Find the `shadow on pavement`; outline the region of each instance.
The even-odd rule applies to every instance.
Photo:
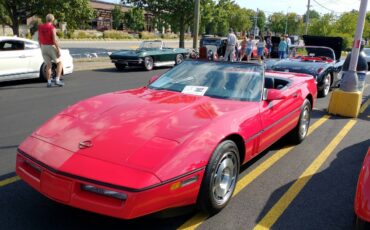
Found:
[[[370,144],[370,140],[366,140],[341,150],[337,155],[328,168],[314,175],[272,227],[274,229],[351,229],[354,212],[353,207],[354,198],[359,172],[361,168],[364,157]],[[296,181],[292,181],[274,191],[271,195],[257,219],[256,224],[260,221],[290,187]]]
[[[30,87],[23,87],[26,88],[42,88],[46,86],[46,82],[43,82],[41,81],[37,78],[33,79],[17,80],[2,82],[0,82],[0,90],[5,89],[7,88],[5,87],[11,87],[21,85],[27,85],[37,83],[45,83],[45,86],[44,84]],[[19,87],[15,88],[17,89],[21,88]]]

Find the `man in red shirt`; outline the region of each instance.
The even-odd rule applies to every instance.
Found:
[[[51,13],[46,16],[46,23],[38,26],[38,37],[42,52],[43,58],[47,66],[46,69],[46,73],[48,84],[47,82],[47,87],[51,87],[51,73],[52,61],[57,64],[56,75],[56,79],[55,84],[61,87],[65,85],[60,79],[62,71],[62,64],[60,58],[60,48],[58,43],[56,34],[56,30],[53,24],[54,17]]]

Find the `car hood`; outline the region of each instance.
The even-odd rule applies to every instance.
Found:
[[[138,57],[139,54],[145,51],[141,50],[121,50],[119,51],[114,52],[109,56],[112,58],[121,56],[132,57]]]
[[[33,136],[48,143],[81,155],[117,164],[127,165],[154,172],[175,150],[183,142],[196,131],[210,124],[213,120],[239,109],[244,108],[250,103],[242,102],[245,106],[241,108],[240,102],[202,97],[173,92],[153,90],[145,88],[106,94],[91,98],[73,105],[54,117],[33,133]]]
[[[300,59],[283,59],[272,64],[269,68],[273,70],[278,71],[292,72],[309,74],[315,76],[317,75],[319,70],[326,67],[328,63],[320,62],[301,61]]]
[[[323,46],[328,47],[333,49],[335,53],[336,59],[338,61],[340,60],[342,47],[343,42],[343,38],[339,37],[333,37],[317,36],[303,35],[303,39],[306,46]],[[317,49],[315,50],[316,56],[326,56],[330,57],[325,50],[321,50]],[[318,54],[319,51],[323,52],[322,54]]]

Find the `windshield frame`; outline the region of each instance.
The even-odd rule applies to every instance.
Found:
[[[160,49],[164,48],[164,43],[162,41],[158,40],[148,40],[146,41],[142,41],[139,46],[139,49]],[[159,47],[145,47],[143,46],[147,43],[155,44],[158,43],[160,44]]]
[[[292,45],[288,47],[289,49],[289,53],[291,54],[293,49],[305,49],[305,50],[307,53],[307,55],[302,55],[300,56],[306,57],[310,57],[309,52],[308,53],[307,48],[310,49],[324,49],[328,50],[332,53],[332,57],[327,56],[323,55],[320,56],[328,57],[334,61],[336,61],[336,57],[335,52],[332,48],[324,46],[308,46],[296,45]],[[290,59],[294,59],[294,57],[289,57]],[[313,57],[321,57],[316,55]]]

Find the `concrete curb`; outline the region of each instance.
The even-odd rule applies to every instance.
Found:
[[[97,60],[91,59],[86,59],[78,60],[74,61],[74,71],[82,71],[99,69],[114,68],[115,68],[114,64],[112,63],[111,62],[109,58],[105,58],[101,59],[95,59]]]

